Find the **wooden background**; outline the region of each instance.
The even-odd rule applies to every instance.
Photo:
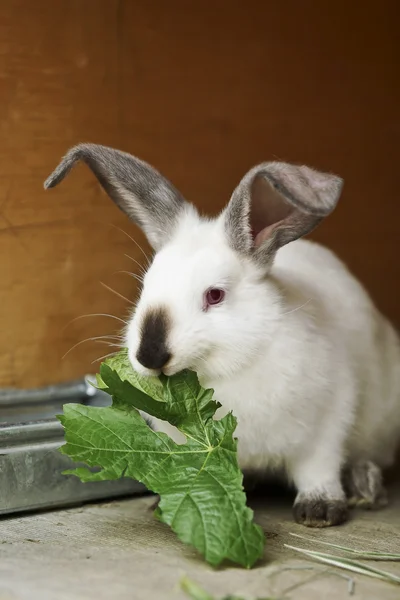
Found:
[[[109,351],[108,347],[91,342],[80,345],[63,360],[64,353],[83,338],[117,332],[121,322],[107,317],[74,318],[87,313],[108,313],[124,319],[130,304],[100,286],[100,280],[130,299],[135,295],[134,279],[115,271],[137,269],[126,255],[141,261],[139,249],[114,225],[125,230],[148,250],[142,235],[107,199],[87,169],[78,167],[59,189],[45,192],[41,184],[67,149],[81,140],[116,146],[151,162],[177,184],[188,198],[213,213],[223,206],[240,177],[256,162],[278,158],[337,172],[347,180],[338,211],[313,235],[339,252],[366,284],[379,305],[396,323],[400,324],[399,279],[399,239],[400,201],[398,190],[400,119],[399,55],[397,2],[297,1],[207,0],[192,3],[182,0],[2,0],[0,14],[0,386],[33,386],[66,380],[96,369],[90,362]]]

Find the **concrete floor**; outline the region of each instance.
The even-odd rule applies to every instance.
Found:
[[[183,600],[188,597],[179,589],[180,577],[187,575],[219,598],[229,593],[235,593],[249,599],[270,597],[297,600],[327,600],[348,598],[347,581],[323,572],[325,567],[319,565],[315,571],[282,569],[289,566],[315,565],[283,547],[284,542],[306,547],[308,543],[289,537],[289,532],[295,532],[350,546],[374,550],[400,551],[400,485],[391,489],[391,505],[386,509],[375,513],[358,511],[352,513],[352,520],[344,526],[327,530],[308,530],[292,522],[290,498],[279,495],[273,499],[259,498],[251,503],[256,510],[256,519],[266,532],[266,548],[264,565],[249,571],[230,567],[218,570],[211,569],[189,548],[180,543],[167,527],[156,521],[149,509],[155,498],[145,497],[117,501],[107,504],[94,504],[72,509],[0,520],[0,600],[164,600]],[[400,587],[355,574],[355,599],[372,600],[400,600]],[[378,563],[381,567],[400,575],[400,563]]]

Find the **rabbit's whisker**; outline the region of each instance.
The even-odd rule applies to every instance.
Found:
[[[113,293],[117,296],[124,300],[130,304],[134,305],[134,302],[130,300],[103,282],[101,280],[100,283],[104,288]]]

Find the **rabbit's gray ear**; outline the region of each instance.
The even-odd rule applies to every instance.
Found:
[[[322,220],[334,210],[340,196],[343,184],[342,179],[334,175],[318,172],[306,166],[296,166],[279,162],[262,163],[250,170],[240,182],[223,214],[224,224],[230,245],[238,252],[252,255],[261,263],[269,262],[280,247],[311,232]]]
[[[112,200],[137,224],[142,228],[153,248],[157,250],[161,248],[171,235],[179,217],[184,209],[188,206],[181,195],[169,181],[148,164],[127,153],[100,145],[90,144],[79,144],[70,150],[44,184],[45,189],[53,187],[60,183],[76,163],[81,160],[88,165]]]

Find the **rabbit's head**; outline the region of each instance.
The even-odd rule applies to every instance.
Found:
[[[144,278],[141,295],[126,331],[126,341],[132,366],[142,374],[152,375],[162,371],[169,375],[188,367],[206,376],[225,376],[233,373],[253,360],[274,333],[281,309],[279,293],[269,273],[275,254],[280,247],[310,232],[336,206],[342,187],[342,180],[336,176],[317,172],[307,167],[275,162],[260,164],[247,173],[236,188],[227,206],[216,219],[202,218],[191,204],[187,203],[173,185],[148,164],[126,153],[94,144],[81,144],[70,150],[45,184],[46,189],[57,185],[79,159],[84,161],[91,169],[114,202],[136,223],[142,228],[155,251],[155,256]]]

